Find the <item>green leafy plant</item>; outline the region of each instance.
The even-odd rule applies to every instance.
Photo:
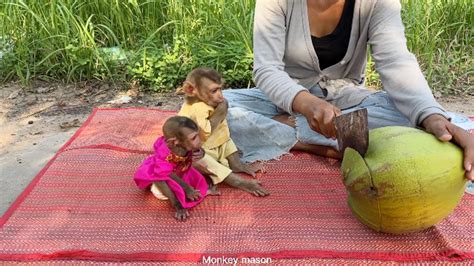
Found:
[[[162,92],[167,92],[172,91],[184,80],[186,73],[192,69],[193,65],[193,59],[182,47],[182,41],[176,40],[173,47],[156,50],[143,49],[136,58],[136,62],[129,68],[129,72],[133,80],[139,81],[137,82],[148,87],[153,91]]]
[[[206,66],[215,68],[222,73],[230,87],[252,87],[252,30],[255,0],[228,1],[222,0],[211,1],[207,0],[151,0],[143,1],[57,0],[39,1],[5,0],[0,3],[0,53],[3,49],[1,40],[8,40],[13,48],[0,59],[0,81],[21,80],[24,84],[35,78],[62,80],[66,82],[93,79],[128,82],[137,81],[144,86],[156,91],[169,91],[180,84],[189,69],[198,66]],[[440,93],[474,94],[471,82],[474,62],[472,41],[473,35],[474,14],[471,0],[432,0],[423,2],[416,0],[401,0],[408,47],[416,55],[432,89]],[[381,88],[380,81],[375,71],[374,62],[369,58],[366,74],[368,86]],[[119,46],[125,55],[125,59],[112,58],[106,51]]]

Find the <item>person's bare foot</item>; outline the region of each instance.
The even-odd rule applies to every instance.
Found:
[[[296,120],[294,116],[291,116],[287,114],[282,114],[272,117],[272,119],[284,124],[285,124],[294,128],[296,127]]]
[[[268,196],[270,192],[266,191],[263,187],[262,188],[259,181],[254,179],[245,179],[234,173],[232,173],[224,179],[224,182],[229,185],[236,188],[243,190],[252,194],[255,196],[260,197]]]
[[[302,143],[298,141],[292,148],[292,150],[297,150],[306,152],[321,156],[338,159],[342,159],[342,154],[337,150],[331,147],[319,145]],[[271,118],[281,123],[285,124],[294,128],[296,127],[296,122],[295,118],[286,114],[280,114]]]
[[[238,152],[233,153],[227,157],[228,163],[229,161],[229,166],[232,171],[236,173],[240,173],[239,172],[248,174],[255,178],[257,172],[262,171],[263,173],[263,168],[262,164],[258,163],[252,164],[248,164],[241,162]]]
[[[337,159],[342,159],[342,155],[340,152],[333,148],[328,146],[317,145],[313,144],[305,144],[298,141],[292,148],[292,150],[297,150],[306,152],[321,156]]]

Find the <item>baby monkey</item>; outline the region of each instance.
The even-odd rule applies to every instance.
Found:
[[[203,67],[199,67],[191,71],[188,75],[182,87],[178,88],[177,95],[184,95],[185,101],[178,114],[190,118],[197,123],[205,152],[204,157],[194,165],[198,170],[205,175],[210,177],[214,185],[223,182],[231,186],[245,191],[257,196],[267,196],[269,194],[256,179],[245,179],[235,173],[239,172],[243,172],[255,177],[257,172],[261,170],[261,164],[249,165],[241,162],[238,151],[230,136],[230,132],[226,121],[227,109],[227,103],[223,96],[222,91],[223,81],[221,75],[213,69]]]
[[[164,135],[158,138],[154,144],[154,154],[147,158],[142,164],[134,175],[134,179],[137,185],[141,190],[150,187],[154,196],[162,200],[169,200],[172,206],[176,209],[175,218],[178,220],[186,220],[189,216],[188,209],[200,203],[207,194],[217,194],[207,190],[208,186],[206,180],[203,175],[192,166],[193,160],[198,160],[202,158],[204,154],[201,148],[201,140],[199,134],[199,129],[195,122],[186,117],[180,116],[175,116],[168,119],[164,124],[162,130]]]

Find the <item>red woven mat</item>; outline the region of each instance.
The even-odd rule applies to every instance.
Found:
[[[474,236],[472,229],[474,218],[474,196],[466,195],[452,215],[437,225],[420,233],[398,236],[373,232],[357,221],[348,208],[337,161],[301,153],[265,164],[266,172],[260,178],[272,195],[262,199],[228,187],[221,187],[222,196],[206,198],[201,204],[191,210],[191,218],[185,222],[176,222],[169,203],[157,200],[150,193],[139,190],[132,180],[134,171],[151,150],[153,142],[161,132],[161,124],[173,113],[156,110],[133,109],[98,109],[38,175],[0,220],[0,259],[6,261],[53,260],[141,261],[206,262],[202,259],[237,258],[263,258],[275,262],[336,260],[340,262],[373,260],[378,261],[465,261],[474,259]]]

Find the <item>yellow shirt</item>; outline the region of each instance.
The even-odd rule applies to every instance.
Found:
[[[215,109],[203,102],[195,102],[197,103],[190,104],[184,103],[179,112],[178,115],[188,117],[197,123],[200,129],[200,134],[203,141],[204,142],[203,147],[205,149],[212,149],[218,147],[222,145],[230,139],[230,133],[227,122],[225,119],[211,132],[211,125],[209,119],[212,115]]]

